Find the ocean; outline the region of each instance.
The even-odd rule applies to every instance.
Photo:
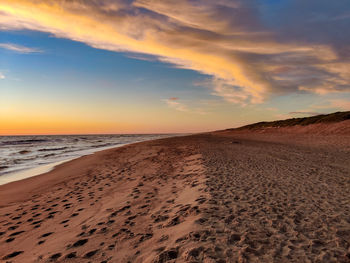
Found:
[[[21,172],[43,166],[50,167],[50,164],[56,164],[98,151],[137,142],[174,136],[174,134],[125,134],[123,135],[49,135],[45,136],[41,135],[33,136],[0,136],[0,184],[8,183],[19,179],[17,175]],[[47,171],[45,169],[41,171]],[[28,175],[24,177],[30,177]]]

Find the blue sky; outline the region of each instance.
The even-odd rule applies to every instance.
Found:
[[[334,3],[327,1],[230,1],[221,0],[215,4],[209,1],[180,1],[174,7],[172,1],[141,0],[137,1],[117,1],[101,0],[97,7],[92,1],[78,2],[48,1],[42,6],[38,0],[5,1],[0,4],[0,108],[1,134],[66,133],[187,132],[204,131],[234,127],[257,121],[290,118],[350,109],[349,36],[342,33],[350,24],[350,9],[344,0]]]

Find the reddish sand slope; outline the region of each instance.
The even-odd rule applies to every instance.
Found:
[[[270,133],[218,132],[209,134],[173,138],[141,143],[97,153],[62,165],[50,173],[0,187],[0,260],[11,262],[350,262],[350,136],[346,135],[282,134]]]

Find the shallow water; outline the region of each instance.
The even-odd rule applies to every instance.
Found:
[[[25,178],[34,173],[36,175],[50,170],[56,163],[69,160],[104,149],[120,146],[127,144],[149,140],[174,136],[173,134],[154,134],[140,135],[136,134],[132,135],[71,135],[29,136],[0,136],[0,184]]]

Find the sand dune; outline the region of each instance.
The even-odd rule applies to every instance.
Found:
[[[312,136],[307,139],[304,135],[292,134],[279,136],[226,132],[205,134],[152,141],[100,152],[62,165],[50,173],[6,185],[0,187],[0,259],[10,262],[350,262],[350,136]]]

